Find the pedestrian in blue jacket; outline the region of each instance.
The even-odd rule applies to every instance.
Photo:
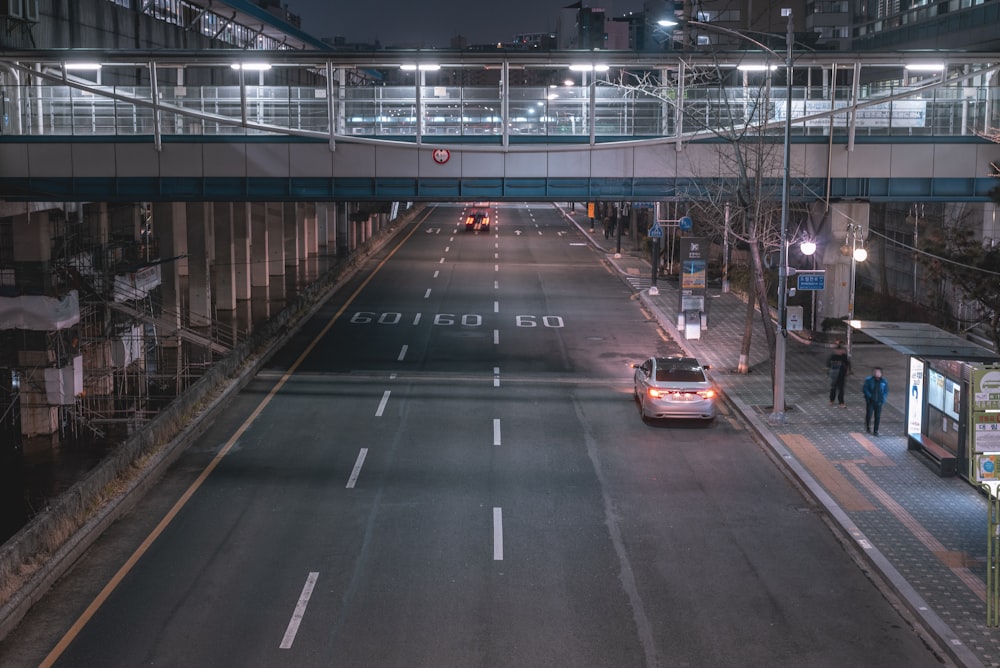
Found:
[[[882,408],[888,396],[889,390],[888,383],[882,376],[882,369],[874,366],[872,374],[865,379],[862,387],[866,402],[866,414],[865,418],[866,432],[879,436],[879,427]],[[874,432],[871,428],[874,415]]]

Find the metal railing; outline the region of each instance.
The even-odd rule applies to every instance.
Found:
[[[410,141],[419,134],[436,138],[447,137],[478,140],[503,135],[502,103],[494,88],[422,88],[418,101],[413,87],[361,87],[347,90],[345,97],[335,100],[332,125],[323,88],[278,86],[246,86],[244,94],[235,86],[167,87],[161,90],[158,110],[152,107],[150,87],[95,87],[97,92],[64,85],[31,85],[12,95],[8,89],[1,134],[35,136],[138,136],[154,134],[156,113],[160,113],[160,132],[164,135],[244,136],[291,133],[327,136],[333,127],[336,135]],[[507,133],[512,137],[587,138],[592,130],[597,137],[627,139],[674,136],[676,115],[670,89],[640,91],[606,85],[596,87],[592,115],[587,87],[562,87],[555,94],[540,86],[513,90],[508,103]],[[878,91],[879,97],[895,98],[913,91],[912,96],[863,107],[854,118],[858,131],[868,135],[905,135],[944,136],[971,135],[989,125],[988,86],[923,90],[892,86]],[[683,102],[684,130],[726,134],[762,124],[777,134],[786,112],[783,91],[772,91],[769,98],[759,86],[686,90]],[[827,88],[825,96],[810,88],[795,87],[792,102],[793,131],[800,135],[846,134],[850,119],[850,87]],[[876,102],[878,97],[860,97],[858,102]],[[795,121],[826,113],[824,117]],[[21,106],[12,109],[15,98]]]

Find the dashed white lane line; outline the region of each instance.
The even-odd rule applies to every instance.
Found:
[[[439,277],[439,270],[435,270],[434,275],[433,273],[433,278],[435,278],[435,279]]]
[[[493,334],[493,341],[494,345],[499,345],[499,331],[498,329],[494,329]]]
[[[494,387],[500,387],[500,367],[494,367],[494,376],[493,383]]]
[[[499,301],[494,300],[494,313],[499,313]]]
[[[443,264],[445,262],[445,258],[443,257],[439,260],[439,264]]]
[[[368,451],[368,448],[361,448],[354,467],[346,485],[346,489],[352,489],[354,488],[361,471],[364,462]]]
[[[499,283],[496,279],[494,282],[494,289],[499,289]]]
[[[381,417],[383,414],[392,391],[386,390],[383,395],[375,414],[376,417]]]
[[[401,348],[400,352],[397,358],[397,361],[403,361],[407,352],[408,348],[408,344],[404,344]]]
[[[307,578],[280,645],[280,649],[289,649],[292,645],[305,612],[319,574],[318,572],[310,572]]]
[[[432,290],[429,288],[428,288],[425,293],[424,298],[427,299],[428,299],[431,294]]]
[[[446,253],[450,251],[450,246],[446,246],[444,250]]]
[[[495,264],[495,272],[498,272],[499,270],[499,265],[497,264]]]
[[[495,561],[503,561],[503,537],[502,514],[502,509],[498,507],[493,507],[493,557]]]
[[[421,317],[422,313],[417,313],[414,318],[413,325],[415,326],[419,324]]]
[[[500,418],[493,419],[493,445],[497,446],[501,445],[501,435]]]

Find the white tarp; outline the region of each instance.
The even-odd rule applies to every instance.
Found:
[[[126,367],[134,361],[140,358],[143,348],[143,329],[141,325],[135,325],[128,331],[121,333],[118,338],[111,340],[111,361],[114,366],[119,367]]]
[[[65,329],[78,323],[80,319],[80,309],[77,291],[73,290],[59,298],[33,295],[23,295],[16,297],[0,297],[0,330],[15,329],[50,331]]]
[[[70,405],[75,403],[75,397],[83,392],[83,369],[82,356],[75,356],[71,366],[60,368],[44,368],[46,396],[49,405]]]
[[[150,291],[161,284],[160,265],[153,265],[141,269],[136,272],[114,276],[113,301],[120,302],[144,299]]]

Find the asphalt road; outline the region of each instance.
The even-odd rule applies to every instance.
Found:
[[[0,647],[0,666],[122,666],[936,666],[944,664],[845,551],[820,515],[724,406],[715,424],[644,424],[632,397],[630,362],[679,351],[576,229],[549,205],[501,205],[492,231],[465,232],[458,205],[436,207],[309,322],[133,512],[113,526]]]

